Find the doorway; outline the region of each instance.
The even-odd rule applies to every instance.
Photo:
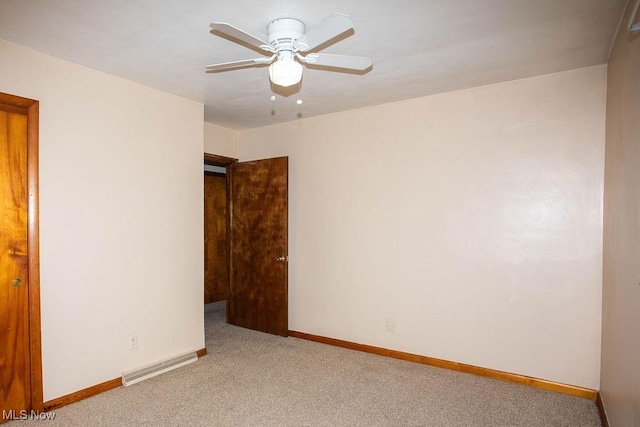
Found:
[[[237,162],[237,159],[209,154],[204,154],[204,161],[204,291],[204,304],[210,304],[215,302],[226,301],[228,297],[230,284],[229,279],[229,244],[230,208],[229,204],[227,170],[230,165]]]
[[[204,176],[204,268],[204,304],[208,304],[226,300],[228,296],[229,280],[228,231],[228,205],[226,167],[205,165]]]
[[[284,157],[244,162],[219,156],[205,155],[205,165],[225,166],[225,183],[224,192],[220,176],[205,173],[205,221],[226,221],[226,242],[222,236],[214,237],[211,230],[221,230],[222,226],[214,224],[205,224],[205,302],[219,300],[226,293],[226,321],[231,324],[255,330],[283,336],[288,336],[288,158]],[[226,218],[220,219],[220,212],[216,216],[211,214],[212,197],[226,197]],[[211,298],[210,294],[217,286],[208,283],[216,282],[216,272],[219,277],[226,277],[226,288]],[[223,251],[221,247],[213,248],[216,243],[227,242]],[[212,195],[214,185],[218,190],[218,195]],[[227,261],[227,269],[220,264]],[[221,202],[216,202],[220,210]]]
[[[43,411],[40,304],[38,189],[38,141],[39,105],[38,101],[7,94],[0,93],[0,212],[2,219],[0,223],[0,401],[2,413],[0,424],[19,416],[22,411]]]

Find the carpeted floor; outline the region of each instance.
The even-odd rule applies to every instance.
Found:
[[[6,425],[88,426],[376,426],[600,426],[596,404],[588,400],[452,371],[358,352],[293,338],[281,338],[224,324],[224,305],[217,303],[205,307],[206,344],[209,354],[193,364],[126,388],[122,387],[56,410],[55,421],[14,421]]]

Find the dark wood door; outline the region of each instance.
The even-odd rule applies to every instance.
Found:
[[[27,177],[27,115],[4,109],[0,104],[0,409],[5,416],[0,417],[0,422],[6,421],[7,415],[12,413],[19,417],[20,410],[31,410],[29,321],[28,294],[27,208],[28,204]]]
[[[288,336],[288,255],[288,157],[236,163],[227,168],[230,181],[231,217],[230,266],[230,293],[227,305],[227,319],[229,323],[260,331],[283,336]]]
[[[229,266],[227,228],[228,221],[227,196],[227,179],[225,175],[205,173],[204,178],[204,245],[205,249],[204,262],[205,266],[204,277],[204,304],[228,299],[227,298],[229,283],[228,270]]]

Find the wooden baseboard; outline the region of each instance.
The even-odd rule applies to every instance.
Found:
[[[393,358],[467,373],[499,380],[521,384],[536,388],[552,391],[585,398],[592,400],[596,400],[597,391],[595,390],[511,373],[455,362],[388,349],[309,334],[295,331],[289,331],[289,336],[303,339],[340,347]]]
[[[122,386],[122,378],[119,377],[75,392],[52,400],[44,403],[44,411],[50,411],[71,404],[107,391]],[[207,348],[203,348],[196,351],[196,355],[200,358],[207,354]]]
[[[122,378],[116,378],[111,380],[92,386],[70,394],[60,397],[44,403],[44,407],[45,411],[50,411],[79,401],[118,387],[122,385]]]
[[[600,391],[598,391],[597,394],[596,402],[600,419],[602,426],[603,427],[609,427],[610,425],[607,417],[603,400]]]

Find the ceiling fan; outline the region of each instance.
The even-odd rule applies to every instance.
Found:
[[[318,25],[305,33],[305,26],[303,22],[294,18],[281,18],[271,21],[267,27],[268,38],[266,42],[229,24],[221,22],[215,22],[210,25],[212,34],[221,36],[248,47],[255,48],[268,57],[243,60],[210,65],[206,67],[207,72],[217,72],[253,66],[260,66],[269,65],[269,75],[272,83],[279,86],[288,87],[299,83],[302,77],[303,68],[301,64],[346,70],[364,71],[372,66],[372,59],[368,57],[317,53],[313,51],[337,37],[353,30],[354,24],[349,16],[333,12]]]

